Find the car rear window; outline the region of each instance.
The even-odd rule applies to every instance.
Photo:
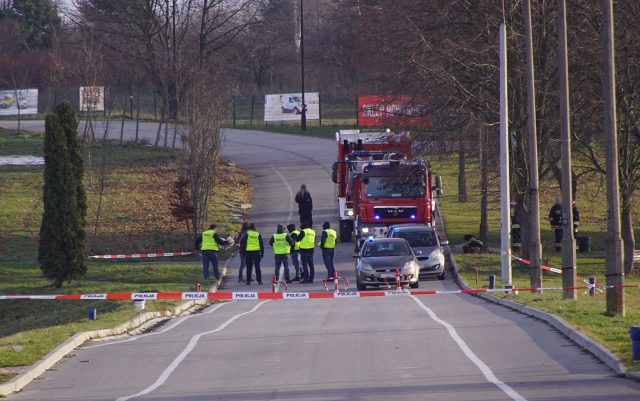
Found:
[[[410,250],[406,243],[407,242],[393,241],[394,242],[388,241],[390,242],[367,242],[363,251],[363,257],[373,257],[396,256],[405,256],[411,254]]]
[[[437,241],[435,233],[432,231],[400,231],[393,233],[393,238],[403,238],[407,240],[411,247],[431,247],[437,245]]]

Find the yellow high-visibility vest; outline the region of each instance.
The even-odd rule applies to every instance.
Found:
[[[315,245],[315,240],[316,234],[314,230],[309,228],[306,228],[302,231],[306,234],[305,235],[300,243],[300,249],[313,249]]]
[[[289,244],[286,240],[287,235],[285,232],[280,234],[274,234],[273,237],[274,241],[273,244],[274,254],[279,255],[285,255],[290,253],[291,246]]]
[[[335,247],[337,240],[337,234],[335,230],[331,229],[325,229],[324,232],[326,232],[326,237],[324,245],[324,248],[331,249],[335,248]]]
[[[253,230],[247,230],[246,232],[247,238],[245,251],[260,251],[259,233],[257,231]]]
[[[215,237],[215,230],[211,229],[210,229],[203,232],[202,235],[201,250],[204,251],[209,250],[218,251],[219,249],[218,243],[216,242]]]
[[[300,249],[300,241],[298,241],[294,240],[295,244],[294,246],[294,250],[297,251]],[[290,233],[293,235],[295,235],[295,238],[298,238],[300,231],[298,230],[294,230]]]

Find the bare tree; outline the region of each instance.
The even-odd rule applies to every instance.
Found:
[[[185,124],[180,127],[183,144],[185,150],[184,161],[189,178],[192,200],[195,211],[192,221],[193,236],[196,237],[198,230],[202,228],[208,219],[208,201],[215,184],[217,160],[223,136],[221,130],[223,123],[228,117],[231,92],[221,77],[217,77],[213,74],[204,74],[198,79],[186,94],[191,98]]]

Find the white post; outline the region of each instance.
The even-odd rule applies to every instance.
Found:
[[[508,106],[507,54],[506,30],[506,26],[504,23],[500,25],[500,66],[499,70],[500,80],[500,200],[501,222],[501,283],[512,284],[512,271],[510,251],[511,240],[510,231],[510,193],[509,170],[509,147]]]

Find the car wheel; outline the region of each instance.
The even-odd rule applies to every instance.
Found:
[[[446,276],[445,272],[443,271],[442,273],[437,276],[438,280],[445,280]]]
[[[416,283],[410,283],[410,287],[411,289],[415,289],[419,288],[419,286],[420,282],[418,281],[414,282]]]
[[[357,290],[360,291],[365,291],[366,289],[366,285],[363,285],[358,278],[357,280],[356,278],[356,282]]]

